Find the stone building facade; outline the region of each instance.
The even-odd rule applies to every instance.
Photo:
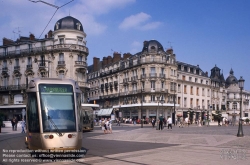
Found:
[[[70,16],[61,19],[56,22],[54,27],[54,31],[49,31],[43,39],[38,39],[32,34],[28,37],[21,37],[15,41],[4,38],[2,47],[0,46],[0,88],[0,111],[6,115],[5,120],[13,118],[15,115],[21,121],[23,108],[25,110],[27,98],[26,91],[26,86],[31,79],[38,77],[61,78],[70,78],[77,81],[83,93],[82,98],[82,102],[87,102],[86,96],[84,95],[88,89],[87,80],[87,57],[89,53],[86,44],[86,35],[80,21]]]

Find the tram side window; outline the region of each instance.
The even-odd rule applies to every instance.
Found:
[[[29,93],[28,96],[27,114],[28,116],[28,126],[29,132],[40,132],[39,118],[38,115],[38,107],[36,94],[35,92],[33,93]]]

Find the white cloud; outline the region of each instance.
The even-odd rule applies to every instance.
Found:
[[[86,1],[81,1],[80,7],[84,13],[87,13],[96,15],[108,13],[109,11],[113,9],[122,8],[128,5],[129,4],[134,3],[137,1],[135,0],[84,0]]]
[[[161,24],[161,22],[152,22],[146,23],[151,17],[151,16],[143,12],[137,14],[136,15],[132,15],[124,19],[122,23],[119,26],[120,29],[124,29],[124,30],[132,28],[134,29],[143,30],[147,30],[154,29],[160,26]]]
[[[14,35],[13,31],[19,27],[21,32],[21,36],[28,36],[30,32],[34,34],[37,39],[41,34],[47,24],[56,10],[57,9],[42,3],[33,3],[27,0],[5,0],[0,2],[1,7],[0,14],[0,21],[2,22],[0,25],[0,39],[4,37],[10,38],[15,40],[18,35]],[[76,1],[76,0],[59,9],[56,13],[41,37],[42,39],[49,30],[53,30],[55,22],[60,19],[67,16],[69,14],[77,19],[82,22],[84,30],[88,35],[99,35],[105,32],[108,26],[102,23],[98,22],[97,16],[104,14],[114,10],[123,8],[130,4],[134,3],[137,0],[86,0]],[[57,6],[61,6],[69,1],[53,0],[46,0],[44,1]]]
[[[143,46],[143,43],[138,41],[133,41],[131,45],[130,53],[134,54],[140,52]]]

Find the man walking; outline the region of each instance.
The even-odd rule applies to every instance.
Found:
[[[172,118],[169,116],[167,121],[168,125],[168,130],[170,126],[171,130],[172,128]]]
[[[22,119],[21,124],[22,128],[22,132],[20,133],[25,133],[25,128],[26,124],[24,120],[25,119]]]
[[[159,121],[159,130],[162,130],[163,128],[163,123],[164,119],[162,115],[163,114],[160,114]]]
[[[17,128],[18,120],[15,116],[14,121],[15,125],[14,126],[14,130],[17,131]]]

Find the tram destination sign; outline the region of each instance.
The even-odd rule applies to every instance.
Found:
[[[55,85],[41,85],[41,92],[50,93],[72,93],[72,86],[68,85],[58,86],[60,85],[53,86]]]

